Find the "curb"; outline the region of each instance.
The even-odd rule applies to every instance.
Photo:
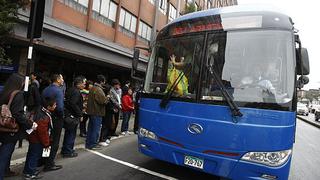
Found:
[[[10,161],[10,166],[16,166],[20,165],[24,163],[26,159],[26,157],[21,158],[15,159]],[[81,141],[78,141],[78,143],[75,143],[74,149],[77,150],[81,149],[85,149],[85,142]],[[130,135],[120,135],[116,137],[112,137],[111,140],[112,141],[126,137],[133,135],[136,135],[133,133],[128,134]],[[63,158],[60,155],[59,151],[58,152],[56,159],[58,159]],[[59,146],[60,150],[59,148],[60,151],[61,147],[62,146]]]
[[[305,122],[318,128],[320,128],[320,124],[317,123],[306,119],[299,116],[297,116],[297,118]]]

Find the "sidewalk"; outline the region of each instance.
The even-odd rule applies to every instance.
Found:
[[[320,123],[319,121],[315,121],[314,119],[314,115],[313,114],[308,116],[306,117],[307,116],[303,116],[297,115],[297,118],[316,127],[319,128],[320,128]]]
[[[15,166],[21,164],[25,162],[25,158],[28,150],[28,146],[29,144],[27,140],[23,140],[22,147],[20,148],[18,148],[18,142],[17,144],[11,159],[11,166]],[[86,138],[80,137],[79,134],[79,126],[78,129],[76,140],[75,143],[75,148],[83,148],[85,143]],[[131,117],[129,123],[129,131],[133,132],[134,119],[134,115],[131,115]],[[63,128],[60,140],[60,144],[58,152],[58,158],[62,146],[64,134],[64,130]],[[120,134],[121,129],[122,119],[119,119],[119,121],[116,132],[118,134]],[[120,137],[112,138],[111,137],[111,141],[120,138],[124,136],[120,135],[118,136]]]

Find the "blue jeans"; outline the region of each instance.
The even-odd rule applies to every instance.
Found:
[[[129,131],[128,130],[128,124],[130,119],[131,113],[132,112],[123,112],[123,119],[121,128],[121,132]]]
[[[23,172],[24,174],[35,175],[37,168],[36,170],[38,163],[39,160],[42,156],[43,148],[44,148],[42,144],[40,143],[29,143],[29,146],[26,158],[26,160]]]
[[[100,130],[102,121],[102,117],[100,116],[90,116],[88,127],[86,142],[86,148],[90,149],[97,145],[99,137]]]
[[[75,127],[70,129],[68,128],[65,129],[64,139],[62,148],[61,153],[61,154],[66,155],[68,155],[74,153],[74,145],[76,137],[77,127],[76,125]]]
[[[0,145],[0,180],[3,180],[3,178],[5,174],[6,169],[8,169],[8,164],[10,164],[11,157],[15,147],[16,141],[15,143],[11,143],[3,144]]]

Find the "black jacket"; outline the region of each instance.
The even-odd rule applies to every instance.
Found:
[[[18,132],[16,133],[7,133],[1,132],[0,135],[0,142],[5,143],[15,143],[17,140],[22,139],[26,137],[26,130],[32,128],[32,123],[29,123],[29,122],[24,112],[24,96],[23,91],[21,91],[17,93],[13,99],[12,103],[10,107],[10,112],[11,110],[12,115],[15,119],[19,126],[20,127]]]
[[[39,92],[39,90],[36,83],[34,82],[32,82],[29,87],[29,91],[27,97],[27,104],[26,102],[28,109],[28,111],[32,111],[36,112],[40,107],[41,103],[41,96]]]
[[[65,114],[68,115],[72,115],[76,117],[82,117],[83,115],[83,98],[80,92],[80,90],[75,87],[72,87],[72,88],[68,90],[66,94],[65,109]]]

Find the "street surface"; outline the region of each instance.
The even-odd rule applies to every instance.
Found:
[[[129,179],[138,180],[147,179],[145,180],[168,179],[220,179],[220,178],[184,167],[180,167],[175,165],[150,158],[141,154],[137,150],[137,139],[136,135],[131,135],[112,140],[110,146],[98,151],[88,151],[83,149],[83,145],[80,145],[79,154],[78,158],[66,159],[59,158],[57,164],[64,165],[62,170],[44,173],[40,173],[45,177],[42,179],[55,180],[61,180],[65,179],[70,180],[92,179],[97,180],[117,179],[122,180]],[[300,120],[297,120],[297,126],[296,141],[293,152],[293,160],[291,164],[290,180],[316,180],[320,179],[320,173],[319,169],[320,161],[320,141],[316,140],[320,137],[320,129],[317,128]],[[13,169],[22,172],[23,165],[19,165]],[[12,180],[21,179],[21,177],[17,177],[13,178],[7,178],[7,180]]]

